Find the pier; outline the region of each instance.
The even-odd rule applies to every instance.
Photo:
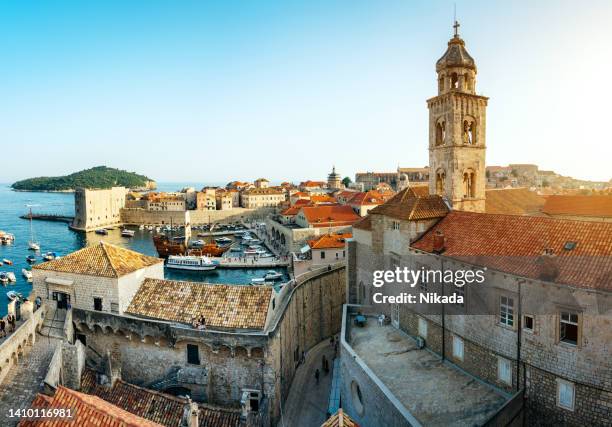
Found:
[[[32,214],[28,213],[20,216],[21,219],[34,220],[48,221],[57,222],[72,223],[75,217],[70,216],[66,216],[55,214]]]
[[[218,262],[217,268],[266,268],[289,267],[290,263],[290,257],[278,257],[260,258],[251,256],[243,257],[245,256],[240,257],[211,257],[211,260]]]

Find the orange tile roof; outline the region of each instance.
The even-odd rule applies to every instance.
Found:
[[[305,206],[301,209],[308,223],[315,227],[323,227],[334,226],[351,225],[359,220],[360,218],[352,209],[350,206],[344,205],[319,205],[317,206]]]
[[[421,197],[425,197],[429,196],[429,189],[428,185],[411,185],[410,187],[417,196]]]
[[[323,249],[344,248],[346,239],[352,238],[352,233],[332,233],[321,236],[317,239],[313,239],[308,241],[308,245],[313,249]]]
[[[188,402],[188,400],[144,388],[128,383],[120,379],[116,380],[112,386],[98,385],[96,381],[96,373],[89,368],[85,368],[81,380],[81,392],[96,396],[116,406],[133,414],[168,427],[182,427],[183,412]],[[199,404],[199,427],[237,427],[241,425],[240,410],[231,408],[221,408],[207,404]]]
[[[55,393],[52,397],[40,394],[37,395],[32,403],[31,408],[46,409],[56,409],[69,408],[74,411],[74,418],[23,419],[19,422],[18,427],[50,427],[69,426],[98,427],[163,427],[162,425],[130,413],[98,397],[78,392],[59,385]]]
[[[103,242],[99,244],[87,247],[60,258],[33,266],[32,269],[71,273],[112,278],[117,278],[146,267],[161,263],[164,263],[162,259],[151,257],[123,248]]]
[[[337,200],[333,197],[326,195],[312,195],[309,200],[313,203],[337,203]]]
[[[552,195],[547,197],[543,208],[543,212],[550,215],[569,215],[595,217],[612,217],[612,196],[604,195]]]
[[[443,199],[439,196],[433,195],[419,196],[420,190],[415,189],[415,187],[408,187],[398,193],[386,202],[372,209],[369,214],[379,214],[402,220],[420,220],[440,218],[445,216],[449,210]]]
[[[485,207],[486,213],[523,215],[536,214],[540,212],[545,202],[544,198],[536,193],[526,188],[512,188],[510,189],[492,189],[486,190],[486,198]]]
[[[359,427],[359,425],[353,420],[340,408],[337,412],[325,421],[320,427]]]
[[[323,181],[314,181],[308,180],[299,184],[301,185],[299,186],[306,187],[322,187],[326,185],[327,183]]]
[[[564,220],[542,217],[490,214],[453,211],[429,230],[418,240],[412,244],[413,248],[432,253],[434,235],[438,230],[443,233],[446,240],[444,256],[459,259],[477,265],[484,266],[516,275],[536,279],[540,277],[543,250],[550,248],[555,254],[554,259],[559,272],[554,282],[585,288],[595,288],[605,290],[612,290],[612,223]],[[564,246],[569,242],[576,242],[576,248],[567,251]]]
[[[296,205],[298,204],[295,205],[290,207],[281,212],[281,215],[288,216],[294,216],[298,214],[301,209],[302,205]]]
[[[301,197],[306,197],[310,198],[310,194],[305,192],[300,192],[302,191],[291,194],[291,197],[296,197],[294,196]]]
[[[205,316],[207,326],[214,327],[240,329],[264,329],[272,294],[272,286],[253,286],[227,285],[153,279],[147,278],[143,283],[133,298],[126,312],[131,315],[190,324],[201,315]]]
[[[242,193],[245,195],[280,195],[284,194],[284,192],[274,188],[255,188],[247,190],[246,190]]]
[[[358,206],[363,206],[378,205],[382,204],[390,198],[388,193],[385,197],[381,192],[372,190],[365,192],[359,192],[354,194],[352,198],[349,199],[347,203],[351,205]]]

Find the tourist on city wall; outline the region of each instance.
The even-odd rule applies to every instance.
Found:
[[[320,373],[318,369],[316,369],[315,373],[315,377],[316,383],[318,386],[319,382]]]
[[[4,318],[1,318],[0,321],[0,334],[2,337],[6,337],[6,322]]]

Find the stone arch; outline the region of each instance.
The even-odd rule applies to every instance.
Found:
[[[462,130],[462,140],[463,144],[470,145],[474,145],[477,143],[476,139],[476,131],[477,125],[476,121],[473,117],[469,116],[465,116],[463,119]]]
[[[220,345],[217,350],[217,354],[220,356],[227,357],[231,357],[233,356],[233,352],[231,348],[229,346],[225,345]]]
[[[475,198],[476,173],[473,169],[466,169],[463,174],[463,198]]]
[[[286,241],[285,239],[285,235],[283,233],[280,238],[281,244],[284,245],[285,245]]]
[[[444,91],[444,87],[445,75],[441,73],[439,76],[438,83],[438,87],[439,93],[442,93]]]
[[[451,84],[451,89],[459,89],[459,77],[457,73],[455,72],[454,71],[451,75],[451,80],[450,78]]]
[[[442,167],[436,171],[435,180],[435,190],[437,195],[443,196],[445,193],[445,184],[446,176],[445,171]]]
[[[435,136],[435,145],[438,146],[443,145],[445,144],[446,134],[446,124],[444,119],[440,118],[436,123]]]
[[[472,81],[470,76],[469,73],[466,72],[463,77],[464,90],[467,91],[471,91],[472,89]]]
[[[237,346],[235,349],[235,357],[246,357],[248,356],[248,352],[246,348],[241,346]]]
[[[264,358],[264,351],[262,348],[258,347],[255,347],[251,349],[251,357],[260,359]]]

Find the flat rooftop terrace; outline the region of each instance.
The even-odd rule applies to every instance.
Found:
[[[357,354],[400,402],[421,424],[429,426],[467,426],[482,425],[504,405],[509,396],[485,384],[447,363],[442,362],[438,356],[425,349],[418,349],[414,340],[402,332],[389,325],[379,326],[375,318],[369,317],[365,327],[353,326],[351,314],[347,340]]]

